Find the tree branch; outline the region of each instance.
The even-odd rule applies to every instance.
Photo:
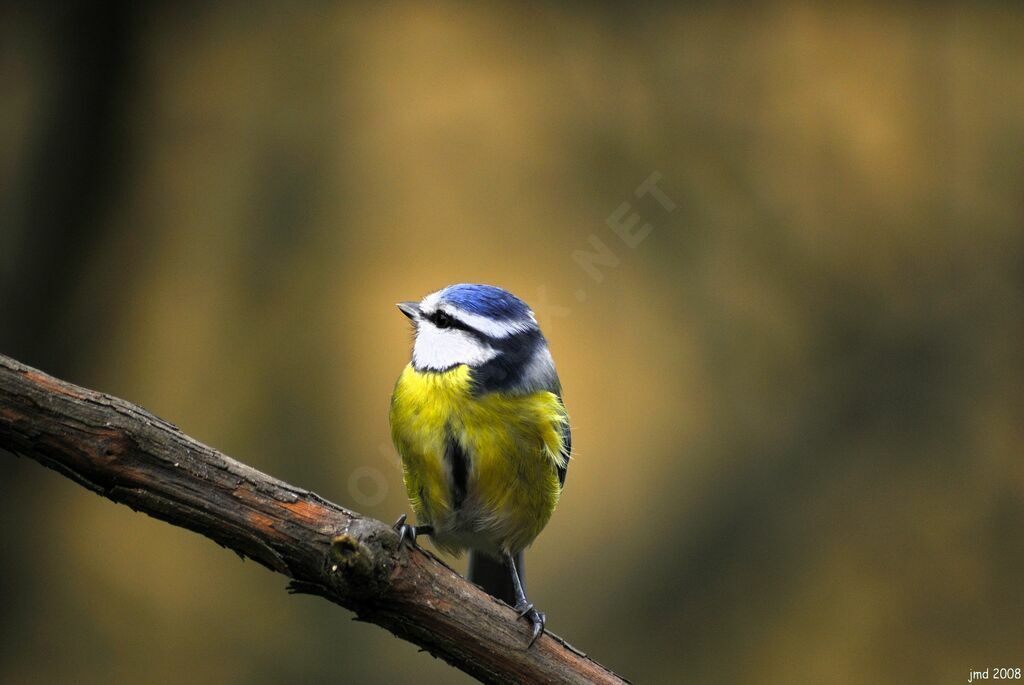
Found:
[[[0,448],[32,458],[105,497],[172,524],[193,530],[292,579],[290,590],[321,596],[355,612],[359,619],[377,624],[486,683],[622,683],[627,682],[549,632],[528,651],[529,627],[512,609],[462,578],[430,554],[402,546],[390,526],[328,502],[313,493],[275,479],[185,435],[177,427],[128,402],[67,383],[0,355]]]

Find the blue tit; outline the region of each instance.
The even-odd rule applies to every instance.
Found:
[[[523,577],[523,553],[546,525],[561,495],[571,451],[569,424],[553,359],[532,311],[521,299],[495,286],[458,283],[428,295],[419,302],[402,302],[397,307],[413,322],[415,337],[411,360],[400,375],[391,400],[390,415],[392,438],[402,460],[405,486],[418,524],[406,524],[404,515],[395,525],[403,541],[427,533],[438,548],[456,554],[469,549],[469,579],[517,609],[532,625],[531,646],[543,629],[545,618],[525,597]]]

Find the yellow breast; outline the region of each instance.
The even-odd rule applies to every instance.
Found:
[[[407,492],[420,522],[435,525],[435,543],[454,552],[466,547],[518,551],[528,546],[548,521],[561,492],[556,467],[564,465],[562,429],[568,419],[562,402],[553,392],[541,391],[525,395],[486,394],[474,396],[469,367],[459,366],[445,372],[417,372],[410,363],[397,381],[391,405],[392,437],[402,458]],[[468,459],[466,497],[458,508],[454,507],[450,466],[445,460],[446,444],[455,439]]]

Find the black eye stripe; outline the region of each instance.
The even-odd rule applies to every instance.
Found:
[[[451,327],[456,322],[450,315],[443,311],[439,310],[430,315],[430,321],[436,326],[443,329]]]
[[[428,316],[426,319],[439,329],[446,329],[451,328],[465,331],[479,338],[483,339],[487,336],[444,311],[439,309]]]

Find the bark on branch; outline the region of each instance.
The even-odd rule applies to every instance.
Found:
[[[275,479],[185,435],[177,427],[128,402],[59,380],[0,354],[0,448],[32,458],[105,497],[172,524],[193,530],[291,579],[291,591],[315,594],[354,611],[359,619],[378,624],[486,683],[621,683],[625,681],[549,632],[528,651],[529,627],[509,606],[497,601],[426,552],[397,546],[397,536],[389,525],[328,502],[313,493]]]

